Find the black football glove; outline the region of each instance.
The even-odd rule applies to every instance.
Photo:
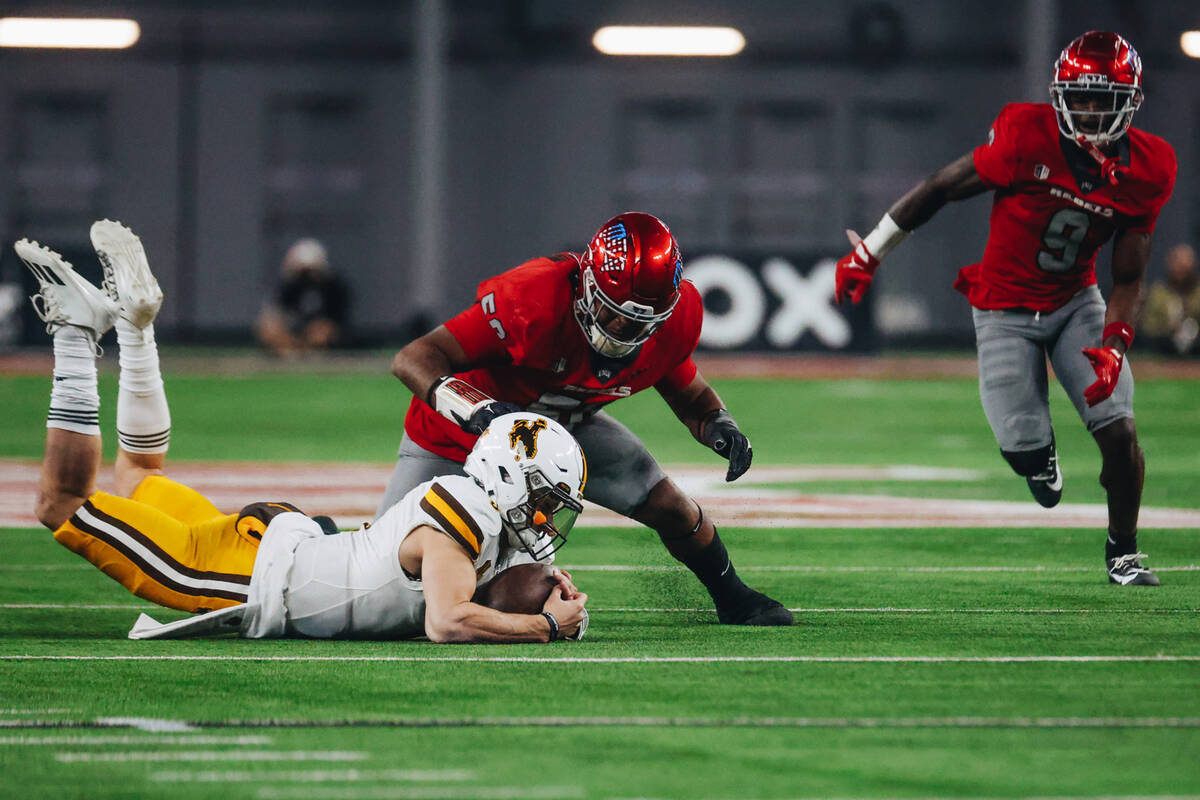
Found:
[[[477,409],[462,427],[466,432],[476,435],[481,435],[495,418],[505,414],[521,412],[523,409],[511,402],[496,400]]]
[[[732,416],[724,409],[719,409],[709,415],[703,429],[704,443],[720,455],[730,461],[726,477],[727,482],[734,481],[749,469],[752,459],[752,448],[747,437],[741,432]]]

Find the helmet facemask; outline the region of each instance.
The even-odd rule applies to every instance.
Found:
[[[650,338],[669,317],[678,299],[678,293],[672,300],[670,306],[658,313],[653,307],[630,300],[618,304],[601,290],[590,267],[582,269],[582,293],[575,305],[576,316],[592,349],[604,356],[618,358],[629,355]]]
[[[502,511],[502,521],[511,546],[524,551],[536,560],[545,560],[567,542],[568,535],[582,510],[582,505],[564,484],[552,484],[539,469],[534,468],[525,473],[526,495],[523,501]]]
[[[500,416],[493,420],[467,456],[463,469],[485,491],[498,514],[509,547],[525,552],[537,560],[547,560],[564,543],[582,508],[583,492],[587,477],[586,459],[577,442],[560,423],[530,412],[519,412]]]
[[[1056,81],[1050,85],[1052,104],[1057,113],[1059,128],[1063,135],[1074,141],[1082,140],[1098,146],[1105,146],[1118,140],[1130,127],[1134,112],[1139,108],[1143,98],[1142,90],[1136,86],[1108,81],[1082,81],[1062,82]]]

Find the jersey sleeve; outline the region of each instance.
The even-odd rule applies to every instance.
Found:
[[[988,186],[994,188],[1006,187],[1012,183],[1017,172],[1018,157],[1016,147],[1017,143],[1016,114],[1012,106],[1005,106],[989,130],[987,142],[975,148],[973,155],[975,168],[981,179]]]
[[[497,331],[489,322],[480,303],[477,302],[445,323],[447,329],[463,349],[468,359],[473,362],[482,361],[497,357],[503,357],[508,351],[503,337],[499,336]]]
[[[654,387],[661,392],[672,393],[680,391],[687,387],[694,379],[699,371],[693,359],[689,356],[663,377]]]
[[[695,287],[689,281],[683,281],[680,286],[682,297],[669,323],[674,326],[670,331],[664,331],[658,335],[666,333],[678,343],[673,355],[667,363],[675,363],[668,372],[654,384],[659,393],[672,393],[687,387],[694,379],[698,371],[692,356],[699,343],[703,320],[703,301]]]
[[[440,481],[434,481],[428,488],[419,503],[421,509],[438,524],[436,526],[462,547],[473,562],[478,558],[482,550],[485,538],[484,529],[459,499]]]
[[[562,315],[570,313],[570,291],[563,274],[567,262],[560,263],[548,258],[539,258],[522,264],[481,283],[477,291],[477,303],[445,324],[472,360],[499,359],[517,365],[524,365],[544,349],[562,320]]]
[[[1157,179],[1154,189],[1147,192],[1146,211],[1142,214],[1132,217],[1125,229],[1130,232],[1149,234],[1153,232],[1159,215],[1172,194],[1177,174],[1177,162],[1173,149],[1162,141],[1162,151],[1155,154],[1155,171]]]

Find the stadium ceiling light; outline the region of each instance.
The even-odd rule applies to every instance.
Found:
[[[1200,58],[1200,31],[1186,31],[1180,35],[1180,45],[1183,52],[1188,56],[1192,58]]]
[[[741,32],[730,27],[605,26],[595,32],[592,41],[597,50],[608,55],[673,56],[731,56],[741,52],[747,43]]]
[[[0,47],[98,49],[123,49],[132,46],[140,38],[140,26],[136,21],[127,19],[61,18],[36,18],[6,17],[0,19]]]

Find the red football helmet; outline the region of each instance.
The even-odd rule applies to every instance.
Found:
[[[1110,32],[1090,31],[1071,42],[1061,53],[1055,65],[1050,91],[1053,106],[1056,110],[1061,132],[1074,141],[1081,139],[1099,146],[1110,144],[1120,138],[1130,126],[1133,115],[1143,101],[1141,59],[1130,43],[1118,34]]]
[[[617,357],[626,356],[650,338],[669,317],[679,297],[678,289],[682,276],[682,261],[676,240],[664,223],[652,215],[627,211],[606,222],[594,236],[580,262],[574,314],[592,348],[604,356]]]

